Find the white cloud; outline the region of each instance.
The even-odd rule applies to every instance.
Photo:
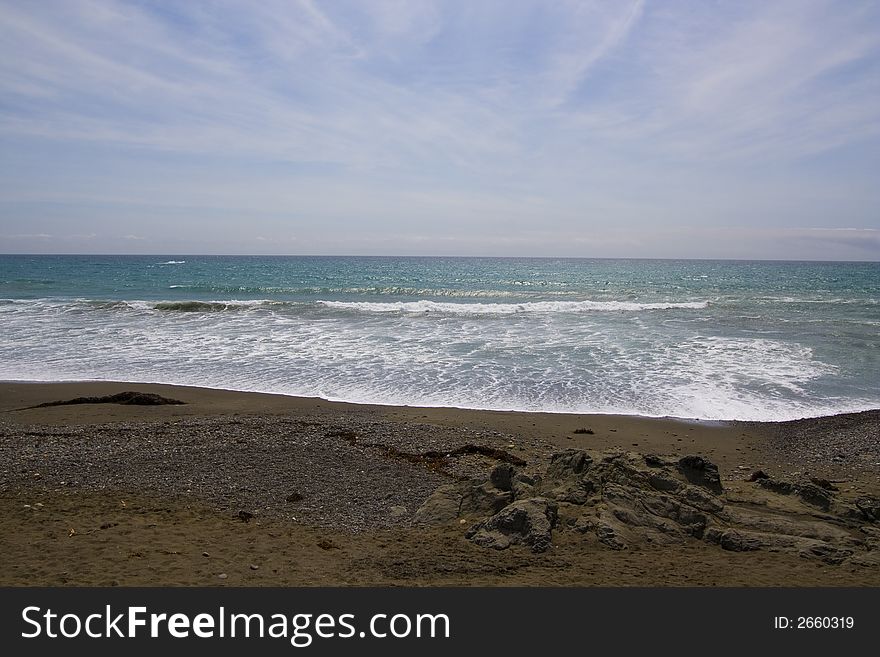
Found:
[[[291,230],[307,229],[327,245],[347,231],[377,233],[404,249],[428,237],[444,249],[443,230],[468,229],[475,240],[501,232],[497,244],[530,243],[536,224],[568,240],[589,231],[592,240],[639,248],[625,233],[661,226],[674,247],[674,225],[773,224],[785,229],[834,217],[847,225],[876,226],[880,202],[871,173],[880,131],[880,37],[876,4],[784,0],[772,3],[445,2],[186,2],[158,6],[114,0],[68,2],[0,3],[0,139],[5,140],[0,165],[0,225],[22,235],[34,225],[53,235],[71,212],[90,231],[118,216],[147,220],[150,212],[175,216],[192,241],[209,233],[219,217],[248,217],[223,226],[245,240],[255,230],[269,242],[285,242]]]

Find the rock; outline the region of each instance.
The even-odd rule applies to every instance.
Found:
[[[596,532],[598,539],[601,543],[614,550],[622,550],[627,548],[626,543],[620,540],[612,526],[605,524],[599,524],[596,528]]]
[[[742,532],[730,529],[721,533],[719,542],[722,548],[729,551],[742,552],[759,550],[762,545],[761,541],[754,535],[748,532]]]
[[[408,511],[406,507],[401,505],[390,506],[389,510],[391,517],[395,518],[399,518],[403,517],[407,515]]]
[[[582,434],[593,435],[594,431],[592,429],[588,428],[577,428],[579,429],[575,429],[572,433],[577,434]]]
[[[709,543],[716,544],[720,544],[721,538],[725,531],[717,527],[711,527],[706,530],[703,537],[703,540]]]
[[[622,527],[607,514],[602,513],[594,526],[596,535],[600,543],[613,550],[618,551],[626,549],[627,544],[623,537],[630,532]]]
[[[466,537],[478,545],[502,550],[513,544],[523,544],[531,547],[533,552],[538,553],[546,551],[551,546],[551,532],[557,521],[557,505],[548,499],[538,497],[513,502],[491,517],[475,525],[466,533]]]
[[[797,495],[803,502],[819,508],[825,511],[829,511],[831,504],[831,493],[827,490],[811,483],[797,486]]]
[[[790,552],[795,551],[799,556],[807,558],[816,558],[828,564],[839,564],[850,557],[854,552],[850,549],[838,547],[823,541],[800,537],[734,530],[723,531],[720,541],[722,549],[741,552],[767,549],[772,552]]]
[[[489,478],[490,482],[498,489],[502,491],[510,491],[512,487],[512,482],[515,471],[511,465],[506,463],[500,463],[492,469]]]
[[[703,457],[696,455],[688,455],[678,460],[678,470],[690,483],[707,488],[717,494],[721,493],[723,489],[720,481],[720,477],[717,466]]]
[[[726,513],[726,520],[740,529],[757,532],[764,534],[809,538],[827,542],[841,542],[849,540],[850,533],[844,529],[826,522],[785,514],[728,507]]]
[[[462,497],[459,515],[482,513],[496,513],[513,501],[512,491],[503,491],[494,486],[489,482],[475,486],[471,486]]]
[[[593,516],[581,515],[575,521],[572,527],[576,532],[583,534],[593,532],[596,528],[596,520]]]
[[[709,520],[704,514],[689,506],[682,504],[671,496],[659,494],[646,494],[640,500],[643,507],[650,513],[656,516],[672,520],[682,527],[685,533],[701,539]]]
[[[539,479],[522,473],[517,473],[514,478],[511,485],[511,489],[514,499],[525,499],[536,496],[536,488],[539,483]]]
[[[413,523],[417,524],[434,525],[447,523],[455,519],[459,516],[463,491],[459,484],[449,484],[437,488],[416,511],[413,518]]]
[[[655,489],[666,492],[678,492],[683,486],[682,482],[665,472],[661,472],[657,473],[652,473],[648,475],[648,483]]]
[[[764,471],[759,469],[755,471],[749,476],[748,481],[751,482],[756,482],[754,481],[769,479],[769,475],[764,472]]]
[[[303,499],[303,495],[298,492],[293,492],[286,496],[285,500],[289,503],[295,503],[300,501]]]
[[[228,575],[225,573],[221,573],[217,575],[218,579],[220,579],[224,580],[228,578]]]
[[[513,492],[500,490],[489,482],[478,483],[472,480],[442,486],[436,489],[416,511],[413,517],[413,523],[427,525],[444,524],[465,515],[484,514],[493,514],[503,508],[513,500]]]
[[[566,449],[566,450],[552,454],[550,464],[547,469],[545,479],[566,479],[576,477],[583,474],[590,466],[592,462],[592,458],[583,450],[573,449]]]
[[[259,569],[259,565],[254,564],[250,564],[250,569],[255,571]]]
[[[607,504],[607,510],[610,515],[619,522],[632,528],[637,527],[656,531],[677,543],[684,538],[685,534],[680,526],[675,522],[661,514],[674,512],[665,508],[664,496],[659,496],[654,500],[645,504],[645,497],[634,493],[632,489],[615,484],[608,484],[604,489],[603,496]],[[646,537],[650,532],[640,531]]]
[[[876,522],[880,521],[880,499],[873,497],[862,497],[856,500],[855,505],[864,515],[866,519],[872,522]]]
[[[773,492],[784,495],[796,494],[804,503],[818,507],[825,511],[829,511],[832,500],[830,491],[811,483],[796,484],[785,481],[768,478],[758,480],[759,485],[764,488]]]
[[[873,527],[865,526],[859,527],[859,531],[867,536],[871,540],[876,541],[880,541],[880,529]]]
[[[147,393],[132,391],[126,391],[111,395],[96,397],[80,397],[68,400],[47,402],[29,408],[40,408],[67,405],[93,404],[110,403],[125,405],[145,405],[149,406],[158,405],[183,405],[186,403],[179,400],[166,398],[154,393]]]
[[[717,466],[701,456],[692,455],[668,462],[663,457],[632,452],[607,454],[595,461],[585,450],[569,449],[554,453],[544,475],[526,475],[505,464],[494,467],[488,481],[459,482],[439,488],[416,513],[416,521],[438,517],[449,519],[482,514],[495,514],[472,525],[465,535],[475,544],[500,550],[521,543],[540,553],[550,546],[551,532],[559,522],[560,530],[595,536],[601,546],[620,551],[640,542],[674,546],[698,538],[729,551],[748,552],[758,550],[796,554],[830,563],[869,558],[878,540],[866,531],[863,538],[852,536],[855,529],[880,517],[880,499],[862,496],[855,505],[835,498],[824,480],[794,483],[773,479],[758,470],[751,478],[762,488],[775,493],[796,496],[801,503],[816,508],[798,513],[768,506],[765,500],[728,499],[724,494]]]
[[[592,459],[585,451],[576,449],[568,449],[551,455],[551,460],[541,484],[541,494],[552,499],[579,505],[585,504],[589,496],[594,490],[593,482],[585,479],[584,475],[592,463]]]
[[[640,459],[636,461],[625,455],[619,454],[604,458],[602,463],[596,468],[597,472],[591,472],[589,478],[594,481],[598,478],[601,485],[612,484],[633,488],[643,489],[650,486],[650,478],[658,474],[656,470],[645,470],[638,467]]]
[[[852,550],[838,548],[826,543],[816,543],[816,544],[804,547],[799,552],[800,556],[810,558],[817,558],[826,563],[833,565],[840,564],[853,554]]]
[[[202,554],[203,557],[209,558],[210,556],[210,555],[207,551],[203,551]]]
[[[776,493],[784,495],[790,495],[795,489],[794,485],[789,482],[779,480],[775,480],[771,478],[758,479],[758,482],[761,487]]]
[[[724,507],[724,502],[704,489],[693,486],[686,486],[678,494],[686,503],[700,510],[712,513],[718,513],[722,511]]]
[[[542,495],[561,502],[567,502],[572,504],[581,505],[586,503],[590,495],[594,490],[592,483],[588,481],[576,480],[563,482],[558,486],[546,491],[546,487],[542,488]]]
[[[840,489],[833,485],[833,483],[826,479],[813,477],[810,479],[811,483],[824,489],[828,491],[834,492],[838,492]]]
[[[244,510],[240,510],[237,515],[237,516],[241,521],[246,523],[250,521],[254,516],[254,514],[250,512]]]

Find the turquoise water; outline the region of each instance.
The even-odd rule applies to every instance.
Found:
[[[832,263],[471,258],[139,256],[0,256],[0,380],[137,380],[306,395],[358,402],[526,410],[617,413],[714,419],[778,420],[880,407],[880,263]]]

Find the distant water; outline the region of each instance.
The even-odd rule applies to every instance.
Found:
[[[299,257],[0,256],[0,380],[123,380],[159,382],[314,396],[355,402],[568,412],[593,412],[718,419],[779,420],[880,407],[880,263],[821,263],[555,259]]]

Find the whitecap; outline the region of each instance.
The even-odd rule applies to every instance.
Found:
[[[709,301],[669,302],[653,302],[645,303],[621,301],[543,301],[516,303],[453,303],[422,300],[411,302],[357,302],[320,300],[316,302],[328,308],[375,313],[422,313],[433,312],[457,315],[504,315],[520,313],[569,313],[600,312],[689,309],[705,309],[709,306]]]

